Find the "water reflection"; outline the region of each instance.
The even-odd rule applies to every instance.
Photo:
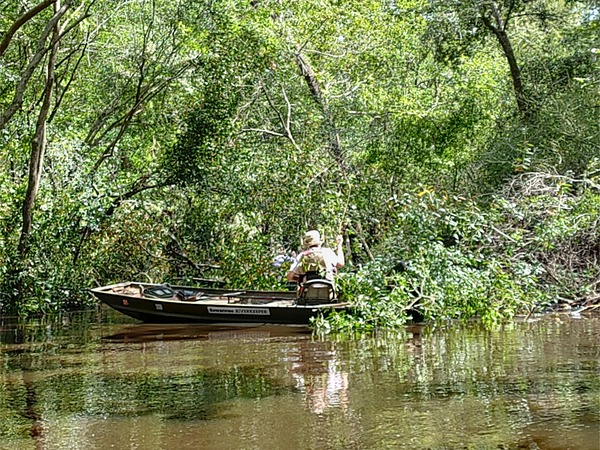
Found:
[[[312,448],[351,449],[557,449],[598,450],[600,446],[600,321],[596,316],[576,320],[567,316],[551,316],[535,321],[516,321],[491,331],[475,323],[440,326],[414,326],[399,333],[357,337],[316,339],[304,327],[144,325],[105,312],[66,316],[57,321],[3,323],[0,332],[0,449],[60,448],[81,449],[127,448],[150,449]]]
[[[119,343],[134,343],[160,341],[205,340],[217,341],[222,340],[248,340],[257,341],[267,339],[284,338],[296,336],[303,337],[309,337],[311,333],[308,327],[302,326],[243,325],[212,325],[182,324],[155,325],[149,324],[133,324],[121,328],[115,334],[103,336],[104,341]]]
[[[290,372],[294,380],[295,388],[304,393],[307,408],[314,413],[321,414],[329,407],[340,407],[343,411],[347,410],[349,402],[348,397],[348,372],[341,368],[336,350],[325,352],[312,351],[304,347],[298,347],[295,352],[297,356],[293,357]]]

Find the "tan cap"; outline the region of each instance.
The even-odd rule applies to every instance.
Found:
[[[303,245],[305,249],[307,249],[313,246],[322,244],[322,242],[320,234],[317,230],[311,230],[305,233],[303,240]]]

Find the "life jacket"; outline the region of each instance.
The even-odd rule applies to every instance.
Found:
[[[322,252],[322,248],[314,247],[310,248],[302,253],[301,266],[305,274],[313,273],[317,273],[324,278],[327,269],[325,259]]]

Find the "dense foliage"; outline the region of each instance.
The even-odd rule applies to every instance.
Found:
[[[0,301],[3,311],[22,313],[49,312],[91,302],[85,288],[127,279],[171,280],[218,276],[232,286],[277,287],[284,273],[270,264],[275,254],[295,251],[304,229],[317,228],[328,237],[344,233],[348,264],[340,278],[340,287],[355,306],[354,317],[338,315],[322,326],[351,329],[398,325],[417,313],[429,319],[481,316],[490,322],[560,303],[596,302],[600,288],[598,220],[600,216],[600,5],[593,1],[509,0],[461,2],[443,1],[258,1],[71,0],[25,1],[0,5]]]

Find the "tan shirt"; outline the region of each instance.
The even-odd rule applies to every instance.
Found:
[[[324,275],[326,279],[333,281],[333,277],[337,270],[338,264],[344,265],[338,256],[332,249],[324,247],[317,247],[312,249],[315,251],[320,251],[322,256],[325,267],[323,268],[325,273]],[[304,275],[305,271],[302,262],[304,257],[307,251],[300,253],[293,263],[289,271],[298,275]]]

